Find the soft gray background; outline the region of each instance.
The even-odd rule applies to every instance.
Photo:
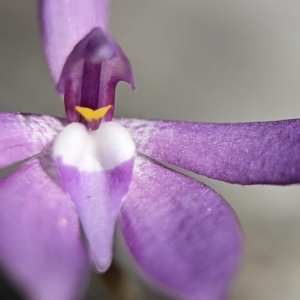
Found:
[[[117,96],[117,113],[122,116],[222,122],[267,120],[295,118],[300,116],[300,60],[300,2],[293,0],[278,1],[272,0],[255,0],[249,1],[227,0],[114,0],[112,12],[112,32],[131,60],[135,75],[138,91],[133,94],[124,83],[119,85]],[[225,197],[236,211],[245,232],[245,255],[242,268],[233,290],[231,299],[256,300],[300,300],[300,209],[299,186],[289,187],[241,187],[205,180]],[[64,114],[61,102],[55,93],[44,63],[38,36],[35,2],[27,0],[0,0],[0,111],[15,110],[56,115]]]

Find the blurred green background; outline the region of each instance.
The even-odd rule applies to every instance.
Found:
[[[300,59],[300,2],[295,0],[277,1],[273,0],[231,1],[214,0],[113,0],[111,19],[112,34],[122,47],[132,62],[138,90],[132,93],[125,83],[119,84],[117,94],[117,116],[214,122],[234,122],[296,118],[300,116]],[[300,186],[286,187],[240,187],[210,180],[202,179],[224,196],[233,207],[238,215],[245,234],[245,254],[240,273],[233,288],[231,300],[283,300],[300,300]],[[62,102],[56,94],[44,62],[39,39],[36,12],[36,1],[0,0],[0,110],[31,112],[62,116],[64,112]]]

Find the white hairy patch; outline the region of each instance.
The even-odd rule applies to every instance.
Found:
[[[69,125],[59,134],[54,143],[53,150],[53,155],[55,159],[61,159],[63,164],[75,167],[82,171],[99,171],[112,169],[135,156],[135,145],[129,133],[122,125],[112,122],[108,122],[100,125],[99,129],[95,131],[88,131],[81,123],[73,123]]]
[[[21,128],[25,138],[29,140],[32,145],[40,145],[38,144],[47,145],[63,128],[61,123],[58,119],[51,117],[47,116],[27,115],[17,114],[18,120],[19,121],[9,126],[18,126],[18,129]]]

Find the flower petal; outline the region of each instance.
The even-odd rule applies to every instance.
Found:
[[[273,184],[286,185],[300,182],[300,119],[268,122],[225,124],[215,124],[169,121],[151,121],[134,119],[130,120],[119,120],[130,132],[136,144],[137,151],[153,158],[161,160],[199,174],[231,183],[248,184]]]
[[[139,156],[136,160],[133,180],[121,210],[121,229],[126,243],[130,251],[141,268],[164,287],[185,295],[190,299],[199,299],[221,300],[228,291],[229,285],[237,268],[241,252],[241,235],[238,223],[233,212],[223,199],[208,187],[190,178],[163,167]]]
[[[63,127],[62,120],[52,117],[15,113],[0,113],[0,125],[1,129],[0,142],[0,168],[5,167],[39,153],[47,144],[49,144]]]
[[[82,121],[75,110],[75,106],[81,106],[95,109],[109,105],[113,105],[111,109],[105,117],[105,120],[111,120],[113,114],[114,106],[115,91],[117,83],[122,80],[130,83],[133,89],[135,88],[132,71],[129,61],[118,44],[113,40],[108,31],[108,21],[110,1],[106,0],[75,0],[69,1],[65,0],[57,1],[52,1],[40,0],[40,10],[44,50],[50,71],[60,93],[64,94],[64,98],[67,117],[69,122]]]
[[[76,206],[90,249],[91,254],[96,266],[99,271],[104,271],[109,267],[112,256],[112,246],[116,220],[117,220],[122,202],[124,197],[128,191],[132,176],[135,148],[132,140],[126,129],[116,123],[111,122],[102,124],[97,131],[88,132],[83,125],[76,123],[69,125],[58,137],[54,145],[54,154],[61,177],[64,188]]]
[[[50,70],[55,82],[58,83],[65,62],[75,46],[88,34],[95,28],[100,28],[106,35],[108,32],[108,27],[110,4],[110,0],[62,0],[58,1],[48,0],[40,0],[40,18],[43,42],[46,58],[47,58]]]
[[[68,198],[56,183],[56,176],[52,161],[46,156],[39,156],[29,161],[15,172],[0,181],[0,201],[1,205],[0,216],[0,264],[7,274],[30,300],[55,300],[59,299],[70,300],[77,299],[85,285],[85,277],[87,273],[88,262],[86,250],[83,245],[81,240],[78,220],[73,203]]]

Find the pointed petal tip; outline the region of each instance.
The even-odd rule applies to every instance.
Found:
[[[134,78],[132,68],[130,61],[120,46],[116,43],[116,59],[117,57],[116,64],[117,68],[116,70],[119,78],[118,81],[124,81],[130,84],[132,90],[135,91],[136,87]]]
[[[106,251],[101,251],[101,255],[100,252],[94,254],[91,250],[90,253],[90,258],[93,264],[95,272],[100,273],[105,273],[109,268],[112,262],[112,244],[109,250],[109,252],[107,256],[103,257],[103,253]]]

